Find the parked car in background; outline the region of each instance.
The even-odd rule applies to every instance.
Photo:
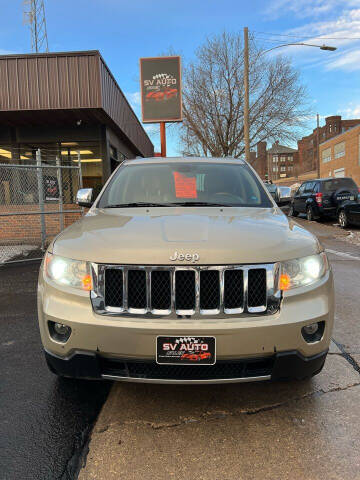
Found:
[[[357,202],[359,190],[352,178],[333,178],[317,179],[304,182],[296,192],[292,200],[289,213],[289,216],[296,216],[300,213],[306,213],[307,219],[310,220],[320,219],[327,216],[334,217],[338,215],[340,207],[347,201]]]
[[[360,202],[346,202],[339,208],[338,215],[338,222],[342,228],[346,228],[351,225],[360,226]]]
[[[269,183],[265,183],[265,186],[268,191],[271,195],[275,202],[278,202],[280,193],[279,190],[278,186],[275,184]]]
[[[279,191],[279,197],[278,202],[277,200],[278,205],[284,206],[290,204],[292,199],[292,195],[291,188],[287,186],[280,186],[278,187]]]
[[[292,195],[291,194],[291,188],[286,186],[279,186],[275,184],[269,183],[265,183],[265,186],[271,195],[274,200],[279,206],[283,206],[289,204],[290,204]]]

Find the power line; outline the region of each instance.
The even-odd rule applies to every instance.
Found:
[[[48,42],[46,22],[45,9],[44,4],[44,0],[24,0],[23,4],[24,8],[24,23],[30,25],[31,35],[31,47],[32,51],[36,53],[41,52],[48,52]]]
[[[309,39],[313,38],[316,39],[343,40],[360,40],[360,37],[326,37],[321,35],[317,36],[294,35],[288,34],[282,34],[266,32],[254,31],[251,32],[253,33],[281,37],[287,37],[303,39]]]

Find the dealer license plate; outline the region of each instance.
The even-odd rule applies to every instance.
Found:
[[[356,198],[352,195],[338,195],[337,198],[338,201],[343,201],[348,200],[352,201]]]
[[[215,337],[204,337],[200,336],[192,337],[185,336],[173,337],[158,336],[156,346],[156,360],[158,364],[171,364],[194,365],[211,365],[216,363],[216,341]]]

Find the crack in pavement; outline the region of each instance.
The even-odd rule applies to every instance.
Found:
[[[255,408],[241,409],[234,412],[227,410],[218,410],[205,412],[196,417],[180,417],[178,421],[160,423],[143,420],[132,420],[110,423],[103,427],[100,428],[95,432],[99,434],[108,431],[112,425],[133,425],[149,427],[154,430],[158,430],[174,428],[188,424],[205,422],[207,421],[223,419],[231,416],[252,415],[276,409],[304,399],[316,396],[321,396],[331,392],[344,391],[360,385],[360,381],[343,387],[339,386],[327,389],[328,390],[321,389],[281,402],[276,403]]]
[[[341,352],[341,356],[352,366],[355,371],[360,374],[360,367],[353,357],[352,356],[352,355],[345,350],[344,345],[338,342],[333,338],[332,339],[333,343],[334,342]]]

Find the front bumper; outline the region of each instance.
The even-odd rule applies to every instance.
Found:
[[[244,359],[229,361],[220,361],[213,365],[206,366],[202,365],[187,366],[179,365],[159,365],[154,362],[103,357],[99,354],[87,352],[74,352],[69,358],[62,358],[45,351],[46,360],[51,371],[59,375],[72,378],[95,379],[103,379],[134,382],[157,383],[197,384],[208,383],[232,383],[271,380],[289,380],[294,379],[299,380],[313,376],[320,372],[326,359],[327,351],[307,358],[296,351],[278,353],[269,357]]]
[[[113,376],[102,371],[103,359],[110,359],[129,364],[141,363],[149,365],[155,363],[157,336],[216,336],[217,365],[263,361],[270,363],[272,368],[252,376],[248,373],[225,380],[227,381],[244,381],[286,377],[301,378],[308,375],[290,373],[299,367],[291,365],[289,374],[281,375],[276,373],[282,354],[287,355],[292,351],[291,358],[299,358],[304,360],[301,364],[304,368],[308,359],[313,359],[325,354],[329,346],[333,326],[334,308],[333,302],[334,296],[332,274],[330,270],[320,281],[313,285],[299,288],[294,291],[285,292],[279,312],[272,315],[255,315],[243,317],[167,319],[166,317],[130,316],[110,317],[96,314],[93,310],[88,292],[75,293],[70,289],[52,284],[40,272],[38,294],[38,312],[40,331],[43,344],[54,370],[63,372],[54,362],[65,361],[64,365],[78,365],[87,360],[93,365],[88,376],[85,372],[78,375],[78,366],[74,367],[75,376],[94,378],[100,378],[104,375]],[[72,328],[71,338],[65,343],[60,343],[50,337],[48,325],[49,321],[64,323]],[[325,322],[324,334],[321,339],[313,343],[307,343],[301,333],[301,327],[316,322]],[[147,381],[144,375],[139,377],[134,377],[133,381]],[[199,381],[221,381],[225,379],[212,378]],[[311,371],[318,371],[318,363]],[[171,378],[157,380],[171,382]]]

